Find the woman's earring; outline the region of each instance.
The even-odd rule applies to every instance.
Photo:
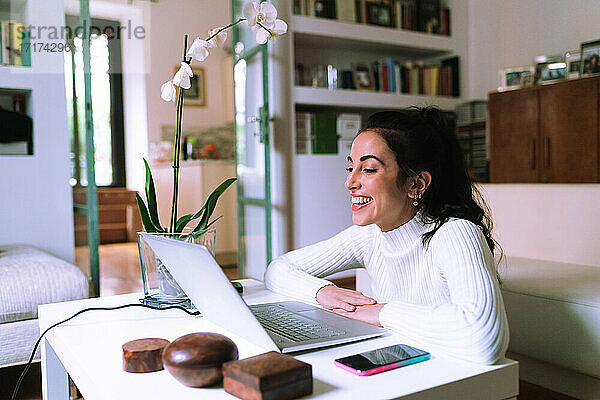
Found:
[[[419,200],[420,200],[422,195],[419,193],[418,192],[415,196],[413,203],[413,207],[414,205],[415,207],[419,205]]]

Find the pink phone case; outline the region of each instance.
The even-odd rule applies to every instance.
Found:
[[[403,366],[403,363],[401,362],[390,364],[379,367],[364,371],[360,371],[343,364],[337,361],[334,361],[334,365],[335,365],[342,369],[352,373],[359,376],[368,376],[387,371],[395,369]]]

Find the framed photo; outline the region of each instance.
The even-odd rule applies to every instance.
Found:
[[[371,0],[366,2],[366,22],[369,24],[388,27],[392,27],[394,25],[393,8],[392,2],[387,3],[377,2]]]
[[[352,68],[353,72],[353,77],[355,86],[357,90],[373,90],[375,89],[373,72],[367,64],[354,64]]]
[[[565,53],[565,59],[566,67],[567,79],[572,79],[579,78],[580,74],[581,66],[581,54],[580,50],[574,50]]]
[[[534,67],[530,66],[524,66],[520,67],[513,67],[505,69],[500,71],[500,85],[498,89],[499,91],[515,89],[532,85],[534,81],[534,77],[535,71]]]
[[[539,56],[535,58],[536,66],[536,84],[546,84],[555,82],[566,79],[566,64],[563,55],[554,55],[552,56]]]
[[[206,107],[206,90],[205,69],[202,67],[193,66],[195,67],[191,67],[194,75],[190,78],[191,84],[191,88],[184,90],[184,107]],[[174,67],[174,71],[177,72],[180,67],[179,65]]]
[[[599,40],[581,43],[581,57],[580,74],[582,77],[596,74],[600,73],[600,39]]]

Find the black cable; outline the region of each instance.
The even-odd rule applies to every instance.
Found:
[[[88,311],[103,310],[116,310],[131,307],[143,307],[156,310],[179,309],[190,315],[199,315],[200,311],[190,311],[180,306],[157,307],[145,304],[129,304],[112,307],[93,307],[84,309],[67,318],[48,327],[40,336],[35,344],[32,352],[24,371],[21,373],[11,397],[11,400],[16,400],[16,397],[21,384],[32,363],[39,344],[46,333],[53,328],[70,320],[83,313]]]

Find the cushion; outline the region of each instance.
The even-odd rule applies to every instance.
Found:
[[[39,339],[40,332],[37,318],[28,320],[19,321],[11,323],[0,324],[0,358],[0,367],[23,364],[27,362],[30,356],[36,341]],[[37,349],[34,361],[39,361],[41,345]]]
[[[513,257],[508,257],[506,269],[500,268],[504,282],[502,289],[510,330],[510,341],[509,350],[595,377],[600,377],[600,289],[600,267],[555,262]]]
[[[88,298],[88,282],[86,277],[79,268],[63,260],[57,258],[43,251],[27,245],[0,246],[0,324],[11,322],[37,318],[37,307],[41,304],[60,302],[84,298]]]

